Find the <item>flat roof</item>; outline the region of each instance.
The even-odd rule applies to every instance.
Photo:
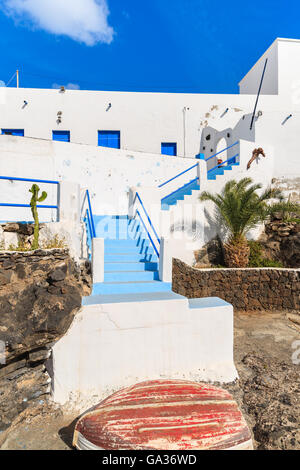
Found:
[[[256,62],[247,73],[240,81],[238,84],[239,85],[243,82],[250,73],[265,56],[273,46],[279,42],[299,42],[300,44],[300,39],[284,38],[276,38],[268,48],[263,54]]]

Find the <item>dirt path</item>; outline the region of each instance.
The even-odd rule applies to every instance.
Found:
[[[255,447],[259,449],[300,449],[300,365],[293,364],[292,355],[295,351],[292,347],[293,342],[300,339],[300,326],[290,321],[285,314],[263,313],[235,313],[235,362],[241,379],[235,384],[226,386],[233,394],[241,408],[256,440]],[[67,410],[63,410],[53,405],[45,406],[35,409],[27,409],[14,424],[2,445],[1,450],[24,449],[70,450],[76,414]]]

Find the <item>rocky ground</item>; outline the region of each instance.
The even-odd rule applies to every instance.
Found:
[[[275,450],[300,449],[300,319],[300,315],[287,313],[243,313],[235,314],[235,362],[241,379],[237,383],[228,387],[238,402],[253,433],[256,449]],[[299,363],[294,365],[293,361]],[[298,340],[298,345],[294,344]]]
[[[293,348],[294,341],[300,341],[300,316],[281,313],[244,313],[235,314],[235,360],[241,379],[235,384],[231,384],[226,387],[231,391],[238,402],[253,433],[256,449],[300,449],[300,352]],[[32,409],[28,408],[17,418],[7,434],[2,434],[2,449],[50,449],[66,450],[71,449],[72,435],[75,421],[77,417],[75,412],[48,404]],[[299,359],[299,364],[293,364],[293,354],[295,360]]]

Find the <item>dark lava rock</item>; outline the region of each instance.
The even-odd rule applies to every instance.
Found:
[[[76,313],[80,309],[83,292],[83,283],[78,276],[79,269],[69,257],[67,250],[60,249],[38,251],[12,254],[0,253],[0,340],[6,345],[5,364],[0,364],[0,431],[8,428],[12,422],[28,405],[39,401],[41,397],[48,398],[50,391],[50,379],[45,369],[45,364],[52,344],[60,339],[68,330]],[[86,273],[85,283],[89,281]]]

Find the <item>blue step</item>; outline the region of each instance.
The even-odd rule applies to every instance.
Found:
[[[158,259],[156,254],[150,253],[145,254],[143,253],[106,253],[104,259],[105,262],[158,262]]]
[[[162,199],[161,204],[161,209],[164,210],[168,210],[171,205],[175,205],[180,200],[184,200],[184,196],[191,195],[193,190],[199,190],[200,188],[198,181],[191,180],[190,182],[174,191],[170,194]]]
[[[123,240],[114,240],[106,239],[104,243],[104,247],[108,252],[110,249],[114,249],[117,247],[127,250],[127,249],[132,250],[138,250],[141,248],[145,248],[151,246],[150,240],[148,240],[141,238],[139,238],[135,240],[131,239]]]
[[[171,283],[166,283],[158,281],[151,281],[147,282],[111,282],[97,283],[93,285],[92,297],[94,295],[122,294],[129,293],[137,293],[160,292],[165,292],[171,290]]]
[[[181,300],[185,299],[184,297],[171,291],[167,291],[165,292],[139,293],[116,294],[110,295],[95,295],[88,297],[84,297],[82,303],[84,305],[90,305],[105,304],[118,303],[141,302],[155,301],[162,300]]]
[[[104,276],[104,282],[133,282],[150,281],[159,280],[158,271],[131,271],[109,272],[105,271]]]
[[[105,257],[107,253],[107,255],[118,254],[125,254],[130,255],[130,254],[134,255],[147,256],[154,255],[154,250],[153,248],[148,246],[144,247],[126,247],[112,246],[110,247],[104,247],[104,251]]]
[[[159,265],[158,258],[144,230],[139,221],[130,219],[126,216],[95,216],[96,236],[105,238],[104,247],[104,282],[94,284],[92,294],[87,301],[93,303],[93,297],[105,297],[125,295],[166,293],[171,291],[171,284],[165,283],[159,281]]]
[[[104,268],[105,272],[112,272],[133,271],[157,271],[158,269],[158,263],[156,262],[151,263],[151,262],[147,263],[139,262],[105,262],[104,264]]]

